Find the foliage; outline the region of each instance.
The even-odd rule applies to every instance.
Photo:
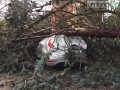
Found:
[[[45,65],[46,60],[50,58],[49,57],[50,53],[46,53],[48,54],[43,55],[45,54],[41,55],[42,56],[40,60],[38,60],[35,66],[34,73],[35,75],[38,71],[40,74],[43,74],[43,70]]]
[[[24,7],[23,6],[24,6],[22,3],[22,1],[16,0],[14,0],[14,2],[15,6],[14,4],[13,6],[10,2],[8,9],[8,12],[7,12],[5,17],[9,23],[10,25],[8,26],[12,25],[10,26],[14,26],[14,27],[22,25],[24,21],[23,17],[24,18],[23,14],[24,15],[25,14]],[[15,5],[19,5],[23,5],[22,6],[18,7],[17,6],[17,9]],[[14,10],[15,7],[16,9]],[[23,7],[22,9],[21,7],[22,7]],[[16,23],[17,22],[19,23]]]
[[[113,28],[111,29],[117,28],[117,30],[120,26],[119,22],[120,20],[117,16],[113,15],[109,16],[106,20],[105,18],[105,28]]]
[[[90,38],[86,38],[86,42],[87,42],[89,46],[88,53],[88,59],[89,61],[86,66],[79,71],[79,69],[76,73],[72,73],[69,78],[71,78],[73,83],[75,83],[80,87],[78,88],[86,87],[90,87],[95,89],[100,87],[101,86],[109,87],[115,89],[120,88],[120,71],[119,69],[120,65],[119,60],[120,60],[118,56],[119,56],[119,38],[113,39],[108,39],[104,38],[100,39],[96,38],[92,39]],[[26,90],[42,89],[43,90],[57,90],[64,87],[63,85],[67,84],[67,82],[64,82],[65,76],[69,77],[68,76],[67,74],[71,69],[70,67],[66,68],[62,71],[58,72],[58,71],[52,75],[48,74],[50,76],[45,77],[44,75],[45,75],[43,71],[44,69],[44,65],[46,58],[50,55],[48,54],[44,54],[46,55],[41,55],[41,60],[37,60],[34,64],[35,65],[33,70],[31,73],[33,74],[27,73],[25,74],[31,76],[34,76],[35,74],[35,77],[31,79],[28,79],[26,83],[28,85],[24,86],[24,81],[17,83],[16,82],[13,86],[13,90],[19,90],[24,88]],[[72,50],[72,55],[68,55],[69,53],[71,54],[71,49],[70,51],[68,50],[70,52],[66,52],[66,53],[68,60],[74,57],[73,52]],[[38,71],[38,73],[37,74],[34,72]],[[72,61],[69,61],[68,63],[69,65],[69,62],[72,62]],[[73,62],[74,63],[74,60]],[[29,68],[28,69],[29,71]]]
[[[2,20],[4,21],[0,21],[0,32],[2,30],[6,30],[7,26],[7,25],[6,21]]]
[[[41,13],[41,12],[43,8],[43,6],[47,6],[46,4],[42,6],[40,6],[40,5],[35,2],[37,1],[31,1],[31,2],[28,0],[20,0],[22,1],[18,0],[13,0],[7,5],[9,5],[8,8],[8,10],[5,14],[5,18],[8,23],[8,27],[13,27],[19,29],[17,28],[22,29],[24,26],[25,25],[29,23],[31,23],[31,21],[33,21],[37,19],[36,17],[38,17],[43,14],[45,14],[45,12]],[[49,25],[45,25],[46,23],[48,24],[49,18],[49,17],[44,20],[38,23],[39,24],[34,27],[38,26],[36,27],[40,26],[39,27],[38,29],[43,28],[47,28],[45,27]],[[48,4],[49,6],[49,3]]]
[[[1,37],[0,42],[2,42],[0,46],[0,53],[1,57],[0,62],[0,72],[5,72],[9,74],[19,72],[27,76],[28,77],[24,80],[16,83],[12,83],[13,89],[14,90],[22,90],[20,89],[27,90],[40,90],[38,89],[45,90],[59,90],[67,86],[67,84],[72,85],[67,82],[66,77],[72,79],[72,82],[78,84],[79,88],[84,87],[99,88],[99,86],[106,86],[112,88],[120,88],[120,71],[119,69],[120,65],[119,48],[120,39],[118,38],[113,39],[109,38],[96,38],[98,37],[92,38],[84,38],[87,43],[88,47],[87,51],[88,55],[88,60],[89,61],[85,62],[81,58],[81,56],[77,55],[70,49],[66,52],[65,56],[67,60],[65,64],[70,66],[62,71],[55,71],[54,73],[50,74],[48,72],[47,76],[44,76],[45,70],[44,71],[45,66],[45,62],[49,56],[50,54],[51,53],[42,54],[40,60],[36,60],[35,53],[34,51],[36,46],[42,38],[43,38],[56,34],[57,31],[56,32],[51,34],[52,35],[42,35],[41,32],[46,30],[46,33],[49,28],[51,24],[50,20],[52,16],[53,15],[57,16],[60,20],[54,22],[57,30],[60,31],[59,30],[67,28],[71,28],[71,26],[74,26],[79,28],[83,27],[88,28],[115,28],[115,30],[119,29],[119,15],[114,14],[107,18],[106,23],[102,22],[102,16],[103,12],[102,11],[101,13],[99,9],[92,9],[92,10],[86,7],[86,1],[83,5],[81,2],[79,7],[77,7],[78,13],[76,14],[71,13],[66,11],[62,9],[66,7],[67,6],[55,10],[49,11],[48,12],[43,10],[43,7],[48,6],[52,3],[48,2],[43,5],[38,5],[38,3],[34,2],[29,2],[29,0],[11,0],[11,2],[7,5],[9,5],[8,10],[5,17],[6,21],[1,21],[0,24],[1,25],[0,29],[9,29],[5,31],[7,32],[6,33],[0,32]],[[73,73],[69,75],[68,74],[71,69],[72,64],[74,64],[77,60],[81,60],[81,62],[82,62],[88,65],[83,68],[80,68],[77,73]],[[72,24],[68,26],[67,22],[68,20],[72,20]],[[71,5],[71,3],[75,0],[68,0],[69,2],[70,3],[66,5]],[[76,19],[77,17],[77,22],[72,19]],[[119,8],[115,10],[119,12]],[[66,15],[62,15],[63,11]],[[37,13],[38,14],[33,14],[33,12]],[[43,13],[41,15],[41,12],[45,12]],[[70,14],[68,17],[68,13]],[[68,88],[72,88],[74,87],[70,87]]]
[[[96,83],[94,84],[98,84],[98,86],[102,85],[107,86],[111,86],[111,88],[119,88],[119,84],[120,84],[118,80],[120,74],[120,70],[117,68],[120,66],[119,61],[120,61],[119,56],[119,40],[120,42],[119,38],[112,39],[110,38],[106,38],[98,39],[100,38],[93,39],[89,38],[88,42],[90,41],[89,45],[88,49],[89,47],[88,53],[89,51],[89,56],[88,56],[90,60],[89,69],[86,69],[89,71],[88,76],[90,75],[89,79],[90,79],[91,82],[92,80]],[[112,84],[115,83],[116,83],[116,86]]]

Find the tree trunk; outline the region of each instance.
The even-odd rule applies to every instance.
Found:
[[[39,35],[49,35],[53,33],[57,34],[58,35],[63,34],[69,36],[78,36],[89,37],[93,37],[91,38],[96,37],[103,38],[101,37],[111,38],[115,38],[120,36],[120,30],[118,29],[119,30],[113,29],[109,30],[111,29],[100,29],[86,30],[82,30],[68,29],[63,29],[65,30],[56,31],[52,32],[51,30],[46,30],[39,33]]]
[[[90,37],[97,37],[101,38],[104,37],[111,38],[115,38],[120,36],[120,30],[115,31],[117,30],[113,29],[115,30],[105,30],[101,29],[97,29],[95,30],[89,30],[85,31],[77,30],[78,31],[74,30],[68,30],[65,32],[63,33],[66,35],[73,36],[74,35],[78,36],[79,34],[79,36]]]

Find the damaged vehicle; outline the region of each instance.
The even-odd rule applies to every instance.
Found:
[[[87,45],[85,41],[79,36],[73,36],[57,35],[53,35],[53,36],[45,38],[40,41],[38,46],[37,47],[36,52],[37,58],[38,56],[38,59],[41,54],[51,52],[51,55],[50,55],[48,60],[46,60],[46,66],[52,67],[55,66],[59,67],[64,66],[65,62],[66,62],[66,58],[65,55],[67,51],[68,53],[68,49],[70,49],[74,51],[76,53],[74,54],[80,55],[83,60],[87,60],[87,54],[86,49],[87,51]],[[81,62],[80,61],[79,59],[74,65],[75,66],[79,66]]]

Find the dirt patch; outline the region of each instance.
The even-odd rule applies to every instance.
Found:
[[[15,83],[19,82],[23,80],[25,76],[24,76],[20,74],[16,74],[10,75],[2,73],[0,75],[1,79],[0,77],[0,90],[12,90],[12,85]]]

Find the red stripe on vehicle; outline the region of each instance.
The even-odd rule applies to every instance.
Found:
[[[54,46],[51,41],[51,38],[48,42],[48,46],[52,48],[54,47]]]
[[[53,60],[48,60],[48,62],[56,62]]]

